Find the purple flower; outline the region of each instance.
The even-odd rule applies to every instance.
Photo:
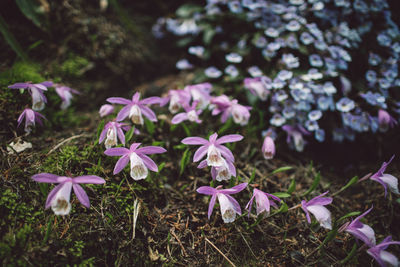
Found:
[[[193,101],[197,101],[200,109],[204,109],[210,102],[211,98],[210,93],[212,89],[212,85],[209,83],[201,83],[199,84],[189,85],[184,88],[184,91],[189,92],[193,100]]]
[[[99,144],[103,142],[105,138],[105,145],[106,149],[108,149],[118,144],[118,142],[117,138],[120,140],[121,144],[125,145],[125,136],[123,132],[123,130],[127,129],[128,124],[124,123],[122,123],[111,121],[113,122],[109,122],[105,125],[103,130],[100,135],[99,140]]]
[[[28,92],[31,94],[32,98],[32,109],[38,111],[43,110],[45,105],[46,102],[47,104],[47,100],[43,93],[43,91],[47,91],[47,87],[51,87],[54,84],[50,81],[46,81],[41,83],[33,84],[30,82],[20,83],[16,83],[12,85],[8,86],[8,88],[13,89],[28,89]]]
[[[244,81],[244,85],[246,89],[250,90],[250,91],[253,95],[258,96],[261,100],[265,101],[267,98],[269,94],[269,89],[271,89],[271,86],[267,86],[270,84],[263,81],[263,78],[267,78],[268,79],[267,77],[257,77],[255,78],[245,78]]]
[[[305,135],[309,135],[310,133],[301,126],[297,126],[285,125],[281,127],[287,134],[287,143],[292,143],[297,151],[299,152],[303,152],[305,142],[303,138],[303,134]]]
[[[392,237],[388,236],[379,244],[372,247],[367,250],[367,253],[371,256],[377,261],[380,266],[385,267],[389,265],[392,266],[399,266],[399,262],[396,256],[386,251],[385,251],[388,247],[390,245],[400,245],[400,241],[392,241]]]
[[[24,129],[26,133],[30,133],[32,130],[32,126],[35,126],[35,122],[37,122],[41,125],[43,125],[41,118],[44,119],[46,119],[43,115],[31,109],[27,108],[21,113],[17,121],[19,126],[24,118],[25,118],[25,127]]]
[[[182,106],[187,105],[188,105],[191,99],[191,95],[190,92],[183,90],[169,90],[168,95],[167,97],[161,99],[160,107],[166,105],[169,101],[169,111],[173,114],[177,113]]]
[[[216,180],[220,182],[224,180],[230,180],[231,176],[232,176],[236,177],[236,169],[232,162],[228,161],[229,160],[222,159],[223,162],[221,166],[214,167],[213,165],[211,168],[211,175],[213,180]],[[203,168],[207,166],[207,160],[202,160],[199,164],[197,168]]]
[[[381,108],[378,112],[378,118],[379,126],[380,130],[384,132],[398,124],[398,122],[386,111],[382,109]]]
[[[270,211],[270,207],[271,205],[277,208],[277,206],[274,201],[274,200],[280,202],[280,198],[277,197],[271,194],[269,194],[255,188],[254,187],[253,194],[253,195],[250,200],[246,206],[250,216],[250,214],[254,197],[256,200],[256,208],[257,216],[264,211],[269,215]],[[273,201],[270,201],[269,197],[271,197]]]
[[[351,234],[357,239],[361,240],[370,247],[375,246],[376,242],[374,230],[369,226],[360,222],[360,219],[367,215],[372,209],[374,207],[371,207],[371,208],[359,216],[349,223],[348,223],[341,227],[341,230],[347,232]]]
[[[215,106],[212,112],[212,115],[217,115],[222,112],[221,119],[222,123],[226,122],[228,118],[232,116],[235,123],[239,124],[243,126],[247,124],[250,117],[250,113],[251,107],[238,104],[238,101],[235,99],[231,101],[229,99],[226,95],[222,95],[214,98],[210,102]]]
[[[233,134],[224,136],[217,139],[218,135],[216,132],[209,137],[209,140],[199,137],[190,137],[184,138],[181,142],[188,145],[202,145],[194,154],[193,161],[196,162],[200,160],[207,154],[207,165],[210,166],[218,167],[223,165],[223,157],[230,162],[234,162],[234,157],[231,151],[226,147],[221,144],[232,142],[236,142],[242,140],[243,136],[237,134]]]
[[[200,123],[203,121],[198,118],[198,117],[202,112],[202,110],[196,110],[196,107],[198,103],[197,101],[194,101],[191,106],[185,105],[183,105],[185,112],[179,113],[175,115],[172,119],[172,124],[178,124],[182,122],[183,121],[188,120],[192,122]]]
[[[229,195],[235,194],[241,191],[247,187],[247,183],[243,183],[228,189],[220,189],[220,187],[214,188],[209,186],[205,186],[199,187],[196,191],[201,194],[210,195],[212,196],[209,204],[208,213],[208,219],[210,219],[217,197],[220,205],[222,218],[225,223],[229,223],[234,221],[237,214],[241,215],[241,209],[239,204],[234,198]]]
[[[147,154],[156,154],[165,153],[166,151],[164,148],[156,146],[150,146],[139,148],[138,147],[142,144],[138,143],[133,143],[129,149],[121,147],[119,148],[112,148],[108,149],[103,153],[109,156],[122,156],[117,162],[114,169],[113,173],[114,175],[120,172],[128,163],[130,160],[130,176],[135,180],[145,179],[148,174],[148,169],[155,172],[158,172],[158,168],[154,161],[149,157],[148,158]]]
[[[100,117],[104,117],[109,115],[113,113],[114,111],[114,106],[109,104],[105,104],[100,107],[99,112]]]
[[[323,227],[330,230],[332,229],[331,222],[331,215],[330,211],[326,208],[324,206],[332,203],[333,199],[324,197],[322,197],[328,193],[328,191],[314,198],[309,201],[302,200],[301,203],[301,207],[306,214],[306,216],[308,223],[311,223],[311,218],[309,213],[311,212],[315,217],[322,227]]]
[[[58,185],[50,192],[47,198],[45,207],[47,210],[50,206],[56,215],[66,215],[70,213],[71,207],[70,201],[71,189],[73,189],[78,199],[85,207],[90,208],[90,203],[89,199],[84,189],[78,184],[104,184],[105,180],[104,179],[94,175],[80,176],[73,178],[72,177],[60,176],[48,173],[41,173],[32,176],[32,179],[37,182],[46,183],[58,183]]]
[[[274,141],[271,137],[267,135],[264,140],[262,148],[262,151],[264,158],[268,160],[273,158],[275,154],[275,145]]]
[[[384,173],[388,165],[390,164],[394,157],[394,154],[389,161],[388,163],[384,162],[379,170],[374,174],[370,177],[370,179],[380,183],[384,188],[385,190],[385,198],[387,194],[387,188],[388,186],[390,191],[396,194],[400,194],[400,193],[398,189],[398,179],[395,177],[389,174]]]
[[[128,116],[134,124],[138,124],[143,125],[143,119],[142,114],[147,117],[151,121],[157,121],[155,113],[148,107],[145,105],[160,103],[161,99],[158,97],[151,97],[140,100],[140,94],[141,93],[137,92],[133,95],[132,100],[120,97],[112,97],[107,99],[108,102],[116,104],[120,104],[125,105],[120,111],[117,116],[116,121],[122,121]]]
[[[63,110],[70,106],[71,100],[73,98],[72,93],[75,94],[80,94],[80,92],[76,90],[59,84],[55,84],[55,89],[57,93],[60,97],[62,101],[61,108]]]

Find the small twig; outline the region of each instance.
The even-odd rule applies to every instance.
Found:
[[[236,266],[231,260],[230,262],[229,258],[221,251],[206,237],[205,236],[205,240],[214,248],[230,263],[233,267],[237,267]]]
[[[174,229],[173,227],[170,231],[170,232],[174,237],[177,241],[181,248],[185,257],[189,257],[188,256],[184,247],[182,243],[175,233],[174,230]]]
[[[246,246],[247,245],[254,257],[255,258],[257,259],[257,257],[254,253],[247,241],[241,232],[240,230],[239,232],[245,242]]]
[[[64,140],[51,149],[46,155],[47,156],[53,152],[66,143],[77,138],[85,136],[90,136],[90,134],[89,134],[83,133],[85,134],[76,135],[68,138]]]

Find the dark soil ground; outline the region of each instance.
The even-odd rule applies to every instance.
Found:
[[[144,128],[141,134],[133,137],[131,141],[164,146],[169,152],[152,157],[162,170],[139,182],[132,181],[127,170],[117,175],[112,174],[116,158],[103,155],[104,146],[98,144],[98,126],[101,121],[96,111],[108,96],[130,97],[136,89],[147,95],[159,95],[169,89],[181,87],[190,81],[191,74],[176,75],[172,70],[176,54],[168,50],[161,54],[157,47],[147,46],[148,36],[136,40],[116,14],[109,11],[100,16],[95,6],[82,7],[83,1],[63,1],[62,5],[52,8],[51,21],[57,21],[48,32],[37,28],[22,16],[12,16],[16,8],[6,1],[12,13],[0,12],[17,38],[25,48],[38,38],[46,41],[28,54],[39,66],[28,70],[49,79],[57,78],[83,92],[81,98],[75,98],[72,108],[64,114],[56,111],[59,104],[55,99],[46,114],[50,120],[41,128],[37,128],[30,136],[25,136],[22,129],[16,127],[16,119],[26,103],[30,101],[29,96],[7,91],[5,86],[25,77],[6,73],[10,68],[16,69],[12,50],[4,42],[0,42],[1,69],[6,75],[2,76],[0,105],[1,133],[0,163],[0,261],[2,266],[38,266],[79,265],[114,266],[174,265],[195,266],[215,265],[220,266],[371,266],[375,264],[359,243],[354,257],[346,258],[356,242],[349,234],[340,233],[327,242],[327,231],[315,223],[309,225],[302,210],[298,208],[258,218],[245,212],[231,224],[223,224],[218,204],[214,209],[211,219],[207,220],[208,198],[195,192],[199,186],[210,184],[209,170],[198,170],[195,163],[182,164],[183,155],[189,153],[191,160],[196,148],[178,145],[188,135],[182,127],[170,127],[171,115],[161,115],[166,109],[158,109],[159,122]],[[232,147],[239,176],[230,183],[253,181],[251,185],[267,192],[286,192],[295,180],[295,189],[290,197],[283,199],[289,208],[298,205],[320,172],[321,179],[307,199],[329,190],[333,195],[355,175],[360,177],[378,170],[381,164],[399,151],[399,129],[375,136],[360,136],[354,143],[334,144],[308,144],[305,153],[294,152],[286,147],[284,135],[278,139],[277,156],[268,162],[262,156],[260,150],[262,143],[259,134],[234,126],[224,133],[241,133],[246,138]],[[358,211],[363,212],[373,205],[374,209],[363,221],[374,228],[378,241],[391,234],[394,240],[400,240],[399,216],[400,206],[395,194],[384,198],[383,189],[378,183],[367,180],[350,187],[334,197],[333,205],[328,206],[335,221],[350,212]],[[44,204],[48,193],[53,186],[41,186],[29,178],[40,171],[64,175],[69,172],[74,176],[89,174],[97,175],[107,180],[105,185],[84,185],[91,201],[91,209],[86,209],[72,196],[72,211],[67,217],[55,216],[51,210],[44,210]],[[209,116],[206,124],[188,127],[192,135],[204,136],[219,129],[221,125],[217,118]],[[33,148],[17,154],[8,154],[6,146],[18,136],[32,143]],[[400,178],[400,161],[397,156],[386,172]],[[252,192],[249,188],[236,196],[243,210]],[[141,206],[135,230],[134,221],[134,202],[137,198]],[[136,24],[148,30],[151,20],[143,15]],[[123,43],[106,41],[113,32]],[[22,38],[25,27],[35,30],[26,38]],[[277,169],[286,166],[292,167],[284,172],[272,173]],[[164,6],[160,13],[174,10],[174,6]],[[140,5],[131,7],[145,14],[146,9]],[[91,40],[85,30],[96,33],[97,37]],[[389,250],[399,255],[400,249],[393,246]],[[24,23],[15,23],[20,18]],[[87,21],[86,29],[82,21]]]

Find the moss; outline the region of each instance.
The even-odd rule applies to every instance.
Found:
[[[70,54],[67,60],[64,61],[58,70],[62,76],[79,77],[83,75],[85,71],[89,68],[91,63],[85,58],[74,54]]]
[[[34,83],[39,83],[45,81],[45,79],[41,73],[42,69],[40,65],[36,63],[30,62],[16,62],[10,69],[0,73],[0,87],[5,87],[11,84],[18,82],[23,82],[30,81]]]

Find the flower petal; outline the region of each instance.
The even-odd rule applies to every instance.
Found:
[[[82,204],[83,205],[88,208],[90,207],[90,201],[85,191],[84,190],[81,186],[77,184],[73,184],[73,188],[74,192],[78,199]]]
[[[312,206],[307,206],[307,210],[313,214],[318,222],[319,222],[321,226],[325,228],[330,230],[332,229],[331,220],[331,214],[329,210],[323,206],[321,205],[310,205]]]
[[[154,161],[149,157],[143,154],[139,154],[138,152],[138,156],[143,160],[143,162],[147,168],[154,172],[158,172],[158,167]]]
[[[130,151],[129,149],[121,147],[117,147],[119,148],[110,148],[104,151],[104,154],[108,156],[120,156],[128,154]]]
[[[129,154],[125,154],[127,155],[122,156],[117,162],[113,171],[113,173],[114,175],[119,173],[119,172],[125,168],[125,167],[129,162]]]
[[[226,135],[217,139],[215,143],[218,144],[222,144],[230,142],[237,142],[242,140],[243,138],[243,136],[238,134],[229,134],[231,135]]]
[[[149,154],[158,154],[165,153],[167,150],[161,147],[157,146],[146,146],[148,147],[144,147],[137,149],[136,148],[136,153]]]
[[[214,195],[212,195],[209,205],[208,212],[208,218],[209,220],[211,216],[213,211],[213,208],[215,205],[216,200],[217,196],[215,193]]]
[[[72,179],[72,182],[75,184],[79,183],[88,184],[104,184],[105,182],[106,181],[102,178],[98,176],[92,175],[87,175],[85,176],[79,176]]]
[[[204,145],[209,143],[209,141],[203,138],[199,137],[188,137],[186,138],[185,138],[180,142],[187,145]]]
[[[57,179],[59,176],[54,174],[46,173],[41,173],[34,175],[31,177],[34,181],[44,183],[58,183]]]
[[[196,151],[193,158],[193,162],[197,162],[203,158],[207,153],[208,149],[208,146],[204,145],[200,147],[196,150]]]
[[[182,122],[183,121],[188,119],[187,113],[183,112],[181,113],[179,113],[174,116],[171,121],[172,124],[178,124]]]
[[[203,186],[199,187],[196,191],[201,194],[210,195],[216,194],[217,193],[217,189],[214,188],[209,186]]]
[[[119,97],[109,97],[111,98],[107,98],[106,102],[107,101],[110,103],[119,104],[126,105],[131,103],[131,100],[125,98]]]
[[[121,109],[118,114],[116,119],[117,121],[121,121],[125,119],[129,114],[130,110],[132,106],[131,105],[127,105]]]
[[[140,108],[142,112],[143,115],[149,119],[149,120],[154,122],[158,120],[157,119],[156,115],[153,110],[152,111],[149,107],[145,106],[140,106]]]
[[[65,184],[66,183],[60,183],[60,184],[53,188],[51,192],[49,194],[46,201],[45,208],[46,209],[50,208],[51,204],[54,199],[54,198],[61,189]]]
[[[243,190],[247,187],[248,183],[242,183],[240,184],[235,186],[229,189],[226,189],[218,190],[219,193],[228,194],[235,194]]]
[[[389,174],[383,174],[380,178],[388,187],[390,191],[396,194],[400,194],[398,187],[398,179],[395,177]]]

